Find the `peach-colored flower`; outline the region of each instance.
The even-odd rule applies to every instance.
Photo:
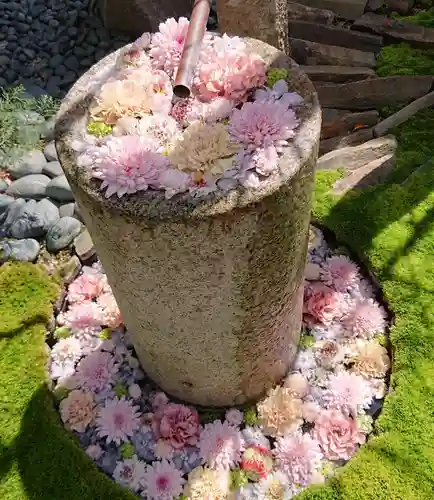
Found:
[[[374,341],[368,342],[362,340],[358,340],[356,346],[357,351],[354,357],[354,364],[351,370],[355,373],[366,377],[379,378],[385,377],[390,367],[390,360],[386,349],[378,343]]]
[[[302,375],[297,372],[288,375],[284,383],[284,387],[289,389],[291,393],[294,397],[303,399],[309,392],[310,388],[309,383],[306,378]]]
[[[84,432],[88,426],[94,419],[96,415],[96,406],[92,393],[79,390],[74,390],[69,393],[69,396],[60,403],[60,412],[62,420],[69,428],[78,432]]]
[[[274,437],[297,430],[303,422],[302,411],[303,403],[301,399],[294,397],[289,389],[281,387],[276,387],[270,391],[267,397],[257,405],[259,425],[262,427],[264,434]]]

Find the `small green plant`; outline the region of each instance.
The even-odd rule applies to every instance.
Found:
[[[132,458],[135,453],[135,449],[133,445],[130,443],[125,443],[120,446],[120,451],[122,459],[127,459]]]
[[[91,121],[88,125],[87,129],[89,133],[90,134],[100,138],[105,136],[111,134],[113,127],[112,125],[109,125],[102,122],[95,121]]]
[[[251,408],[247,408],[244,412],[244,419],[245,423],[249,426],[253,426],[257,424],[258,418],[256,410],[256,407],[249,407]]]

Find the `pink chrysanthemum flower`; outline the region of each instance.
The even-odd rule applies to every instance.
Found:
[[[102,181],[101,189],[107,188],[105,196],[109,197],[115,193],[119,197],[139,191],[146,191],[148,187],[157,184],[160,173],[170,166],[167,157],[158,152],[159,144],[154,140],[134,135],[128,135],[112,138],[105,144],[93,151],[92,165],[93,169],[92,176]]]
[[[350,414],[354,416],[362,410],[368,408],[372,401],[372,391],[368,382],[361,376],[345,371],[331,375],[328,382],[327,387],[322,396],[323,401],[326,408],[340,410],[346,414]]]
[[[386,326],[386,314],[383,308],[376,302],[372,299],[366,299],[356,303],[355,307],[346,315],[344,317],[342,321],[345,331],[345,335],[353,338],[358,337],[367,339],[372,338],[375,333],[384,333]]]
[[[365,443],[365,435],[358,430],[356,421],[336,410],[325,410],[317,417],[312,434],[313,438],[317,440],[325,457],[330,460],[348,460],[356,452],[358,445]]]
[[[345,255],[339,255],[327,258],[320,272],[322,281],[329,286],[333,286],[338,292],[344,292],[356,286],[360,279],[358,266]]]
[[[203,463],[208,465],[212,468],[221,468],[228,469],[233,467],[239,463],[244,449],[244,443],[242,435],[238,429],[232,426],[227,422],[222,422],[218,420],[211,423],[206,424],[200,436],[199,446],[201,458]]]
[[[96,407],[93,394],[89,392],[85,392],[78,390],[74,390],[69,393],[68,397],[61,401],[59,407],[62,420],[68,428],[80,432],[85,432],[86,428],[92,423],[96,415]]]
[[[340,317],[345,310],[346,304],[343,298],[342,294],[327,286],[320,282],[306,282],[304,294],[303,312],[305,321],[310,327],[318,323],[329,324],[335,319]]]
[[[145,478],[146,468],[146,464],[138,459],[134,454],[132,458],[117,462],[117,465],[113,473],[113,477],[115,481],[135,492],[136,492],[141,488]]]
[[[318,442],[307,434],[302,434],[299,430],[297,432],[278,438],[275,445],[274,454],[276,458],[277,467],[288,475],[292,482],[298,485],[305,486],[309,484],[314,473],[320,469],[322,456]]]
[[[209,102],[203,102],[196,98],[191,101],[191,107],[187,115],[188,123],[198,119],[202,120],[208,123],[212,123],[229,117],[236,104],[235,102],[224,98],[219,97]]]
[[[158,184],[158,188],[165,190],[165,196],[168,200],[178,193],[182,193],[189,190],[194,184],[193,180],[190,174],[181,171],[173,168],[168,168],[161,173],[159,177]]]
[[[115,362],[115,358],[109,353],[100,351],[96,351],[83,358],[81,362],[78,365],[76,375],[74,376],[77,386],[92,391],[99,391],[105,389],[112,381],[113,376],[118,372],[119,366]]]
[[[164,459],[160,462],[153,462],[152,465],[148,466],[144,475],[143,481],[144,491],[143,496],[149,500],[172,500],[179,497],[182,493],[183,485],[185,481],[182,476],[182,472],[175,467],[172,463]]]
[[[96,298],[103,293],[105,285],[105,280],[102,279],[103,275],[96,273],[85,273],[78,277],[69,285],[67,298],[69,303],[77,303],[89,301]]]
[[[228,423],[228,424],[233,426],[235,427],[239,427],[243,423],[244,417],[244,413],[239,410],[235,408],[230,408],[232,409],[227,410],[225,415],[225,419]]]
[[[59,340],[51,350],[51,375],[53,379],[62,378],[72,375],[74,372],[75,363],[80,359],[82,352],[80,341],[74,337],[68,337],[68,338]]]
[[[140,118],[137,127],[137,134],[143,136],[150,137],[156,140],[161,147],[166,149],[172,146],[176,139],[180,137],[181,132],[176,120],[170,116],[166,116],[161,114],[155,114]]]
[[[274,102],[246,102],[240,110],[235,109],[228,127],[229,132],[233,140],[240,142],[249,150],[253,151],[259,148],[274,146],[279,151],[281,147],[288,144],[287,140],[293,138],[295,134],[295,130],[299,123],[293,110],[290,109],[279,101]]]
[[[133,405],[131,401],[121,397],[121,399],[106,400],[105,407],[100,409],[97,419],[97,425],[98,437],[105,438],[107,443],[113,442],[119,446],[122,442],[126,442],[141,425],[140,419],[139,408]]]
[[[99,296],[97,300],[98,305],[100,306],[103,312],[103,324],[111,328],[118,328],[123,322],[121,314],[118,306],[116,302],[115,298],[112,293],[104,293]]]
[[[79,334],[86,335],[84,334],[94,335],[100,330],[100,326],[102,323],[102,310],[96,303],[88,301],[89,302],[77,303],[72,305],[67,312],[63,314],[62,318],[64,325],[68,326],[74,334]]]

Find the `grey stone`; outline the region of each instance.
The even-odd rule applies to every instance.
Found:
[[[6,67],[6,65],[8,65],[10,61],[10,57],[6,55],[0,55],[0,66],[2,67]]]
[[[40,150],[34,150],[27,153],[16,162],[9,167],[9,171],[12,179],[19,179],[25,176],[33,174],[38,174],[42,173],[43,167],[47,162],[44,155]],[[10,193],[13,194],[19,194],[17,193]]]
[[[53,117],[46,121],[41,133],[42,138],[48,141],[50,141],[55,138],[54,137],[54,130],[56,121],[54,117]]]
[[[45,165],[43,169],[43,173],[49,176],[49,177],[54,178],[59,176],[63,174],[63,171],[61,166],[59,162],[57,161],[50,161]]]
[[[80,65],[78,60],[76,56],[75,55],[71,55],[65,59],[64,64],[68,69],[76,71],[77,70],[78,70]]]
[[[45,158],[50,162],[59,160],[58,159],[57,152],[56,150],[54,141],[50,141],[44,148],[44,152]]]
[[[46,198],[38,202],[31,200],[27,202],[13,222],[10,229],[10,235],[15,238],[36,238],[44,236],[51,226],[59,220],[59,211],[56,205]]]
[[[47,196],[57,201],[64,202],[69,201],[73,201],[74,199],[70,186],[64,174],[51,180],[47,186],[45,192]]]
[[[13,181],[6,192],[7,194],[22,198],[39,199],[44,197],[46,192],[46,186],[50,183],[51,179],[47,176],[42,174],[33,174],[31,175],[27,175],[18,179]]]
[[[68,71],[66,67],[62,64],[61,64],[57,66],[54,71],[56,76],[63,77],[67,72]],[[60,78],[59,85],[61,81],[61,79]]]
[[[74,254],[68,261],[59,268],[59,273],[62,279],[64,285],[68,285],[77,277],[81,270],[82,266],[80,259]]]
[[[3,259],[8,260],[13,260],[31,262],[35,261],[39,253],[40,249],[40,244],[34,239],[23,239],[21,240],[11,240],[5,241],[0,243],[0,259],[2,254]]]
[[[88,231],[84,230],[80,235],[75,238],[74,243],[75,250],[77,255],[83,263],[87,261],[96,255],[96,251],[94,247],[93,242]]]
[[[63,57],[59,54],[55,54],[50,60],[50,67],[54,69],[56,68],[63,63]]]
[[[0,229],[0,235],[2,236],[7,235],[14,221],[15,221],[26,204],[25,200],[21,199],[16,200],[10,203],[10,200],[3,198],[4,203],[7,204],[6,209],[1,216],[0,220],[1,224]]]
[[[75,203],[68,203],[61,205],[59,208],[59,212],[61,217],[66,217],[66,216],[70,217],[74,217],[75,207]]]
[[[59,219],[47,232],[46,239],[47,250],[51,252],[56,252],[66,247],[73,242],[74,238],[78,236],[81,230],[81,223],[75,218],[66,216]]]
[[[38,113],[34,111],[19,111],[15,113],[15,117],[17,118],[19,123],[23,125],[42,125],[45,121],[44,117],[43,117]]]
[[[0,194],[0,215],[3,214],[14,201],[15,199],[12,197],[4,194]]]
[[[7,180],[1,179],[0,180],[0,193],[4,193],[7,190],[9,186],[8,182],[5,181]]]

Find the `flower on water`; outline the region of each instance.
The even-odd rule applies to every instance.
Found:
[[[225,419],[228,423],[229,424],[235,427],[239,427],[243,422],[244,418],[244,413],[239,410],[235,408],[230,408],[232,409],[227,410],[225,415]]]
[[[307,349],[299,350],[296,356],[293,367],[295,370],[299,370],[307,379],[310,379],[317,366],[314,356],[313,348],[309,348]]]
[[[222,422],[218,420],[205,425],[200,435],[199,446],[201,458],[203,463],[208,465],[212,468],[218,468],[229,469],[237,465],[240,461],[242,452],[244,448],[244,441],[241,433],[236,427],[232,426],[226,421]]]
[[[156,392],[152,399],[152,409],[157,410],[162,407],[168,404],[169,400],[167,396],[164,392]]]
[[[92,176],[102,181],[101,189],[107,188],[105,196],[109,197],[115,193],[119,197],[139,191],[146,191],[149,186],[158,184],[159,174],[169,166],[167,157],[158,152],[159,145],[155,140],[135,135],[128,135],[112,138],[94,152],[92,160]]]
[[[229,498],[230,490],[230,479],[229,470],[221,469],[214,470],[206,467],[198,467],[189,473],[188,480],[183,493],[189,500],[226,500]]]
[[[185,172],[172,168],[168,168],[161,172],[158,181],[158,188],[165,190],[165,197],[168,199],[172,198],[174,195],[188,191],[194,184],[191,175]]]
[[[302,374],[296,372],[288,375],[284,382],[284,387],[290,390],[291,393],[294,397],[302,399],[309,393],[310,389],[309,382]]]
[[[301,399],[294,397],[289,389],[281,387],[277,387],[269,391],[268,396],[257,405],[258,410],[259,424],[262,428],[265,434],[274,437],[288,433],[297,430],[302,423],[302,408],[303,404]]]
[[[309,281],[316,281],[320,279],[320,274],[321,268],[318,264],[311,262],[307,262],[305,269],[305,279]]]
[[[325,457],[331,460],[347,460],[356,452],[358,445],[365,443],[365,436],[358,430],[356,421],[337,410],[325,410],[317,417],[312,434],[313,438],[317,440]]]
[[[320,413],[321,409],[319,405],[314,401],[312,400],[313,401],[308,401],[304,402],[303,406],[302,411],[303,418],[306,422],[311,423],[315,422],[316,419]]]
[[[197,75],[194,81],[198,93],[201,100],[208,101],[218,98],[224,98],[234,101],[240,101],[245,99],[249,90],[259,87],[265,83],[265,63],[257,54],[252,54],[232,52],[222,54],[216,53],[207,61],[200,65]]]
[[[295,130],[299,123],[293,110],[288,108],[285,104],[279,101],[265,102],[245,102],[241,109],[234,109],[228,128],[232,139],[242,144],[249,150],[273,146],[279,151],[284,146],[288,144],[288,139],[294,138]]]
[[[169,500],[176,499],[181,495],[183,487],[184,481],[182,472],[178,469],[170,462],[166,460],[162,460],[161,462],[153,462],[152,465],[148,466],[144,474],[142,483],[144,487],[144,491],[142,495],[149,500]]]
[[[260,500],[290,500],[296,494],[295,488],[291,483],[288,476],[281,471],[276,471],[271,473],[260,481],[260,482],[254,485],[254,498]]]
[[[98,437],[105,438],[107,443],[113,442],[119,446],[122,442],[126,442],[140,426],[140,417],[137,406],[133,406],[132,402],[124,397],[118,399],[114,399],[106,401],[105,406],[100,408],[97,420],[97,425]]]
[[[92,423],[96,415],[96,407],[93,394],[89,392],[85,392],[78,390],[74,390],[69,393],[67,398],[62,400],[59,407],[62,420],[67,426],[70,429],[80,432],[85,432],[86,428]]]
[[[323,393],[322,397],[325,407],[340,410],[346,414],[350,414],[354,416],[363,409],[368,409],[372,401],[372,391],[368,383],[363,377],[346,371],[330,375],[326,390]]]
[[[103,280],[103,275],[99,273],[84,273],[78,277],[69,285],[67,299],[70,304],[85,302],[97,298],[104,290],[105,284],[105,280]]]
[[[317,323],[328,324],[336,318],[342,315],[344,305],[343,300],[341,295],[333,289],[320,282],[306,282],[303,307],[304,319],[308,324],[313,324]]]
[[[146,464],[138,459],[134,454],[131,458],[118,462],[113,473],[113,477],[115,481],[135,492],[139,490],[145,479],[146,468]]]
[[[103,454],[104,452],[102,448],[98,445],[91,445],[86,448],[86,453],[91,459],[95,461],[99,460]]]
[[[91,391],[100,391],[106,389],[108,385],[112,383],[114,375],[119,371],[119,365],[115,363],[114,357],[109,352],[95,351],[90,354],[81,360],[77,367],[77,370],[74,378],[78,386]]]
[[[102,323],[102,310],[96,303],[89,301],[86,302],[73,304],[63,316],[63,323],[70,328],[73,334],[94,335],[100,331],[100,326]]]
[[[173,104],[172,108],[170,112],[170,116],[174,118],[180,125],[185,126],[188,124],[190,115],[192,108],[192,99],[181,99]]]
[[[346,335],[351,337],[370,338],[377,333],[384,333],[386,326],[386,314],[383,308],[376,302],[372,299],[366,299],[356,303],[355,307],[346,315],[344,317],[342,321]]]
[[[138,121],[137,128],[137,135],[147,136],[155,139],[162,148],[168,149],[172,146],[176,139],[180,137],[181,132],[176,120],[170,116],[159,114],[155,114],[143,117]]]
[[[258,427],[246,426],[242,431],[242,433],[246,448],[247,447],[256,446],[260,446],[263,448],[270,449],[270,443],[267,437],[263,434],[262,430]]]
[[[114,296],[112,293],[104,293],[98,297],[97,302],[101,308],[103,313],[103,319],[102,323],[110,328],[117,328],[121,326],[123,322],[121,314]]]
[[[51,358],[52,362],[51,367],[51,375],[53,379],[62,378],[72,375],[74,372],[75,363],[80,359],[82,352],[80,341],[72,336],[64,339],[59,340],[51,350]]]
[[[147,32],[144,32],[134,43],[134,45],[141,48],[143,50],[147,50],[150,45],[152,37],[151,33]]]
[[[213,123],[228,118],[232,111],[236,105],[236,102],[220,97],[208,102],[203,102],[196,98],[191,101],[190,108],[186,116],[186,120],[191,123],[196,120],[201,120],[208,123]]]
[[[132,46],[127,48],[126,50],[124,49],[119,56],[116,62],[117,69],[122,69],[130,67],[134,67],[145,66],[149,69],[151,66],[151,62],[148,56],[142,48],[140,44],[135,42]]]
[[[221,36],[215,36],[213,40],[213,44],[211,46],[212,53],[216,53],[220,55],[224,55],[230,53],[238,54],[245,51],[246,45],[242,38],[235,36],[228,36],[226,33]]]
[[[156,440],[162,440],[174,450],[181,450],[188,446],[193,446],[198,443],[200,424],[199,415],[195,409],[181,404],[169,403],[159,407],[153,416],[152,427],[154,434]]]
[[[356,344],[356,351],[353,358],[354,364],[350,371],[365,377],[380,378],[385,377],[390,368],[390,360],[386,349],[375,341],[367,342],[363,340],[358,340]]]
[[[303,102],[303,98],[299,94],[292,92],[288,92],[288,83],[284,80],[279,80],[274,84],[272,88],[263,88],[255,90],[254,100],[260,102],[274,102],[279,100],[288,107],[298,106]]]
[[[320,469],[322,456],[318,441],[314,440],[309,434],[298,432],[277,438],[273,452],[276,459],[276,464],[278,468],[288,475],[292,483],[303,486],[307,486],[311,481],[313,474]]]
[[[319,366],[326,369],[331,369],[335,368],[337,364],[343,361],[344,357],[344,351],[339,344],[333,341],[329,340],[322,340],[315,343],[313,348],[314,352],[315,359]]]
[[[267,448],[258,445],[249,447],[243,452],[240,468],[246,473],[247,477],[253,481],[258,481],[268,475],[273,470],[273,463],[272,452]]]
[[[141,395],[142,395],[142,391],[139,385],[135,383],[133,384],[131,384],[128,388],[128,392],[131,398],[136,399],[140,399]]]
[[[357,285],[360,279],[358,266],[345,255],[336,255],[326,259],[322,266],[321,273],[321,278],[324,283],[329,286],[333,286],[338,292],[345,292]]]

